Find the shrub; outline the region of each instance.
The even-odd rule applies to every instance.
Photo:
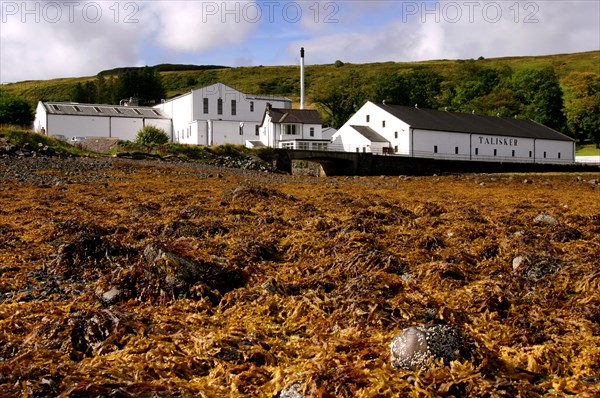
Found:
[[[138,144],[147,145],[159,145],[167,143],[169,141],[169,137],[166,132],[162,129],[151,125],[147,125],[138,132],[135,142]]]

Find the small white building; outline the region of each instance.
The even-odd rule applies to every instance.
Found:
[[[369,101],[340,128],[332,137],[332,149],[354,152],[368,152],[378,154],[393,154],[406,156],[443,159],[506,162],[559,163],[573,163],[575,159],[575,140],[557,131],[531,120],[521,120],[514,118],[495,117],[461,113],[373,103]]]
[[[114,137],[124,140],[135,140],[139,130],[148,125],[152,125],[163,129],[171,136],[171,118],[160,110],[148,107],[88,104],[57,102],[43,102],[39,101],[37,106],[33,129],[39,132],[43,131],[49,135],[62,135],[69,139],[77,136],[90,137]]]
[[[322,138],[322,119],[319,113],[315,110],[280,108],[273,107],[270,103],[267,103],[264,112],[257,139],[247,141],[246,146],[250,147],[267,146],[275,148],[280,148],[304,150],[327,150],[330,140]]]
[[[288,109],[292,107],[292,100],[285,98],[248,95],[222,83],[216,83],[211,85],[196,89],[165,101],[154,107],[172,118],[173,141],[185,144],[202,145],[211,145],[234,144],[244,145],[246,141],[258,139],[263,113],[267,103],[271,103],[281,108]]]

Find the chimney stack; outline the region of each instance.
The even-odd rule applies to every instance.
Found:
[[[301,72],[300,77],[300,85],[301,89],[300,98],[300,109],[304,109],[304,99],[305,95],[304,82],[304,48],[302,47],[300,51]]]

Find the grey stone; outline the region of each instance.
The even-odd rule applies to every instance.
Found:
[[[404,329],[397,335],[393,339],[390,345],[391,357],[391,365],[396,368],[408,370],[427,369],[432,361],[442,359],[447,362],[457,359],[460,355],[460,351],[465,348],[463,335],[461,331],[451,326],[445,325],[431,325],[427,326],[415,326]]]
[[[121,290],[115,287],[112,287],[111,289],[107,291],[102,294],[102,299],[105,303],[110,304],[111,304],[118,300],[120,293],[121,295]]]
[[[296,382],[286,387],[280,392],[279,397],[280,398],[304,398],[307,396],[302,392],[303,388],[303,383],[299,382]]]
[[[531,282],[537,282],[548,276],[553,274],[563,266],[563,262],[558,258],[545,256],[533,253],[524,253],[515,257],[512,262],[513,273]]]
[[[540,214],[534,219],[534,223],[539,224],[551,224],[555,225],[559,223],[558,222],[554,217],[544,214]]]

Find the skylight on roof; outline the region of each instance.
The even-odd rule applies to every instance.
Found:
[[[118,108],[113,108],[117,113],[122,114],[123,112]]]
[[[156,110],[153,109],[152,111],[155,115],[160,116],[160,113]]]
[[[96,112],[101,113],[102,113],[101,109],[99,107],[95,106],[93,107]]]
[[[58,105],[54,104],[52,105],[51,105],[54,110],[56,111],[60,111],[60,109]]]
[[[142,115],[140,111],[137,109],[133,109],[134,112],[139,115]]]
[[[74,108],[76,112],[81,112],[81,109],[77,106],[73,106],[73,108]]]

